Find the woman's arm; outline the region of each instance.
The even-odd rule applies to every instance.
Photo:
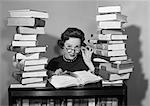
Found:
[[[45,69],[49,70],[47,72],[47,74],[49,78],[54,75],[59,75],[63,74],[63,70],[60,68],[59,69],[58,60],[55,58],[54,58],[50,60],[45,68]]]
[[[85,63],[89,68],[89,71],[93,73],[94,73],[95,68],[93,64],[91,59],[93,51],[93,49],[89,46],[85,46],[87,47],[81,47],[82,56]]]

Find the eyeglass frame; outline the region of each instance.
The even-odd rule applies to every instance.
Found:
[[[68,47],[64,46],[64,47],[67,51],[68,52],[70,51],[68,50],[73,50],[77,53],[80,52],[81,48],[82,47],[77,47],[71,48],[73,47]]]

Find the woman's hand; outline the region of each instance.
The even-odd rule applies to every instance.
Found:
[[[62,69],[60,68],[55,71],[55,72],[50,70],[48,71],[47,72],[48,78],[50,78],[54,75],[60,75],[64,73]]]
[[[64,71],[60,68],[56,70],[55,73],[57,75],[61,75],[63,72]]]
[[[85,46],[87,47],[81,47],[81,50],[83,58],[85,62],[85,63],[90,62],[91,62],[91,58],[93,51],[93,49],[89,46]]]
[[[90,72],[94,72],[95,67],[94,66],[91,60],[92,55],[93,51],[93,49],[89,46],[85,46],[87,47],[81,47],[81,50],[82,54],[85,64],[89,67],[90,71]]]

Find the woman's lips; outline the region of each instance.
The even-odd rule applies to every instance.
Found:
[[[69,53],[70,57],[73,57],[77,55],[75,54],[70,54]]]

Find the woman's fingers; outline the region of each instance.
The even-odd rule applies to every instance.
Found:
[[[93,48],[89,46],[86,46],[86,47],[89,52],[93,52]]]
[[[84,52],[82,51],[87,52],[92,52],[93,50],[94,49],[89,46],[85,46],[87,47],[81,47],[81,51]]]
[[[57,75],[59,75],[64,71],[60,68],[56,70],[55,73]]]
[[[91,57],[92,54],[94,50],[90,47],[82,47],[81,49],[82,55],[87,57]]]
[[[85,47],[81,47],[81,51],[83,52],[87,49]]]

